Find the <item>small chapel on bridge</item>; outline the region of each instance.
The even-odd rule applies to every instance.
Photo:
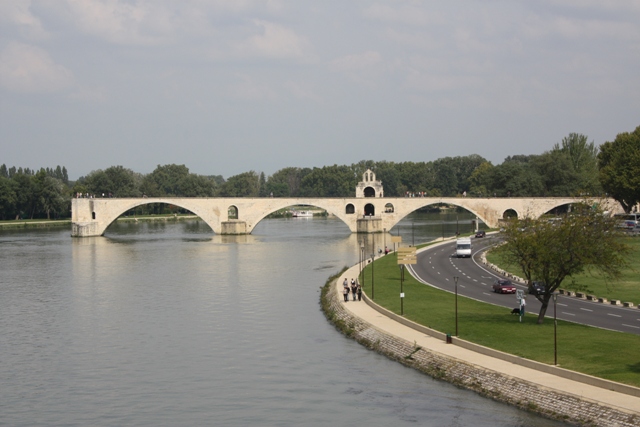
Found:
[[[357,184],[356,189],[356,198],[377,197],[384,197],[383,190],[382,182],[377,180],[374,172],[368,169],[363,173],[362,181]]]

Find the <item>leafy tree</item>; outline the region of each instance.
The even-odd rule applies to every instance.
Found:
[[[2,164],[0,167],[0,178],[9,178],[9,173],[7,168],[5,164]]]
[[[33,179],[35,186],[38,208],[41,212],[46,213],[47,219],[51,219],[51,213],[53,213],[57,216],[65,210],[69,206],[65,203],[64,188],[62,181],[52,177],[47,174],[45,169],[42,169],[38,172],[37,172]]]
[[[302,179],[300,196],[307,197],[346,197],[354,195],[356,185],[360,178],[356,178],[350,167],[334,165],[332,166],[326,166],[322,168],[315,168],[307,175]]]
[[[17,183],[13,180],[3,176],[0,176],[0,219],[6,219],[15,216],[17,202],[17,198],[16,191]]]
[[[151,174],[146,177],[154,183],[149,186],[156,190],[152,193],[147,195],[153,196],[180,195],[180,181],[189,175],[189,169],[184,165],[169,164],[164,166],[158,165],[157,167]]]
[[[490,189],[492,187],[491,181],[494,167],[490,162],[486,161],[476,167],[468,179],[469,183],[469,190],[471,195],[485,197],[490,195]]]
[[[252,171],[230,177],[221,188],[220,194],[224,197],[257,197],[259,193],[259,177],[257,173]]]
[[[632,207],[640,202],[640,125],[631,133],[619,133],[613,142],[606,142],[600,146],[600,153],[598,154],[599,176],[603,189],[619,202],[627,213],[631,211]]]
[[[533,280],[543,281],[545,285],[543,292],[535,296],[542,303],[537,322],[542,325],[551,296],[561,285],[566,278],[585,271],[600,272],[605,278],[612,279],[619,277],[621,271],[628,263],[626,256],[628,248],[621,240],[615,227],[616,221],[604,213],[600,203],[585,200],[585,203],[575,206],[572,214],[565,216],[561,222],[553,224],[543,219],[532,220],[527,218],[520,220],[512,220],[507,224],[503,233],[505,244],[498,249],[507,262],[519,266],[530,285]]]
[[[267,192],[270,196],[271,192],[276,197],[295,197],[299,195],[302,183],[302,179],[311,172],[311,169],[305,168],[286,167],[278,171],[269,177],[267,181]]]

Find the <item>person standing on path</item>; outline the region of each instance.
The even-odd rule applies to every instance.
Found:
[[[348,302],[349,288],[350,287],[347,286],[343,287],[344,302]]]
[[[356,301],[356,298],[357,286],[355,282],[356,281],[352,279],[351,284],[352,300],[355,301]]]
[[[357,293],[358,301],[361,301],[362,295],[362,288],[359,284],[357,287]]]

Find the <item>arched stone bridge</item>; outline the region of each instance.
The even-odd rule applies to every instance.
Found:
[[[83,237],[103,235],[108,226],[124,213],[138,206],[153,203],[161,203],[174,205],[192,212],[208,224],[216,234],[250,234],[257,224],[268,215],[283,208],[295,205],[309,205],[323,209],[343,221],[349,228],[351,232],[368,233],[387,232],[402,219],[419,208],[440,203],[459,206],[473,213],[491,228],[496,228],[507,211],[513,211],[519,218],[528,217],[536,218],[560,206],[583,201],[579,198],[434,198],[427,197],[405,198],[360,197],[358,198],[90,198],[77,198],[72,200],[72,236]],[[620,205],[611,198],[605,201],[612,211],[621,211]],[[229,218],[229,210],[237,212],[236,218]]]

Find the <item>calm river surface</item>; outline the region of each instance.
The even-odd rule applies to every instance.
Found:
[[[428,426],[549,426],[562,425],[492,401],[431,378],[389,360],[344,337],[327,322],[319,308],[319,290],[329,276],[358,260],[358,239],[337,219],[271,219],[262,221],[251,236],[215,236],[205,224],[197,221],[113,224],[104,237],[72,239],[68,229],[0,231],[0,426],[298,426],[352,425],[357,426],[423,425]],[[416,239],[416,243],[446,227],[448,236],[455,231],[456,217],[430,231],[421,218],[404,222],[400,230],[405,242]],[[365,236],[368,252],[384,246],[389,236]]]

